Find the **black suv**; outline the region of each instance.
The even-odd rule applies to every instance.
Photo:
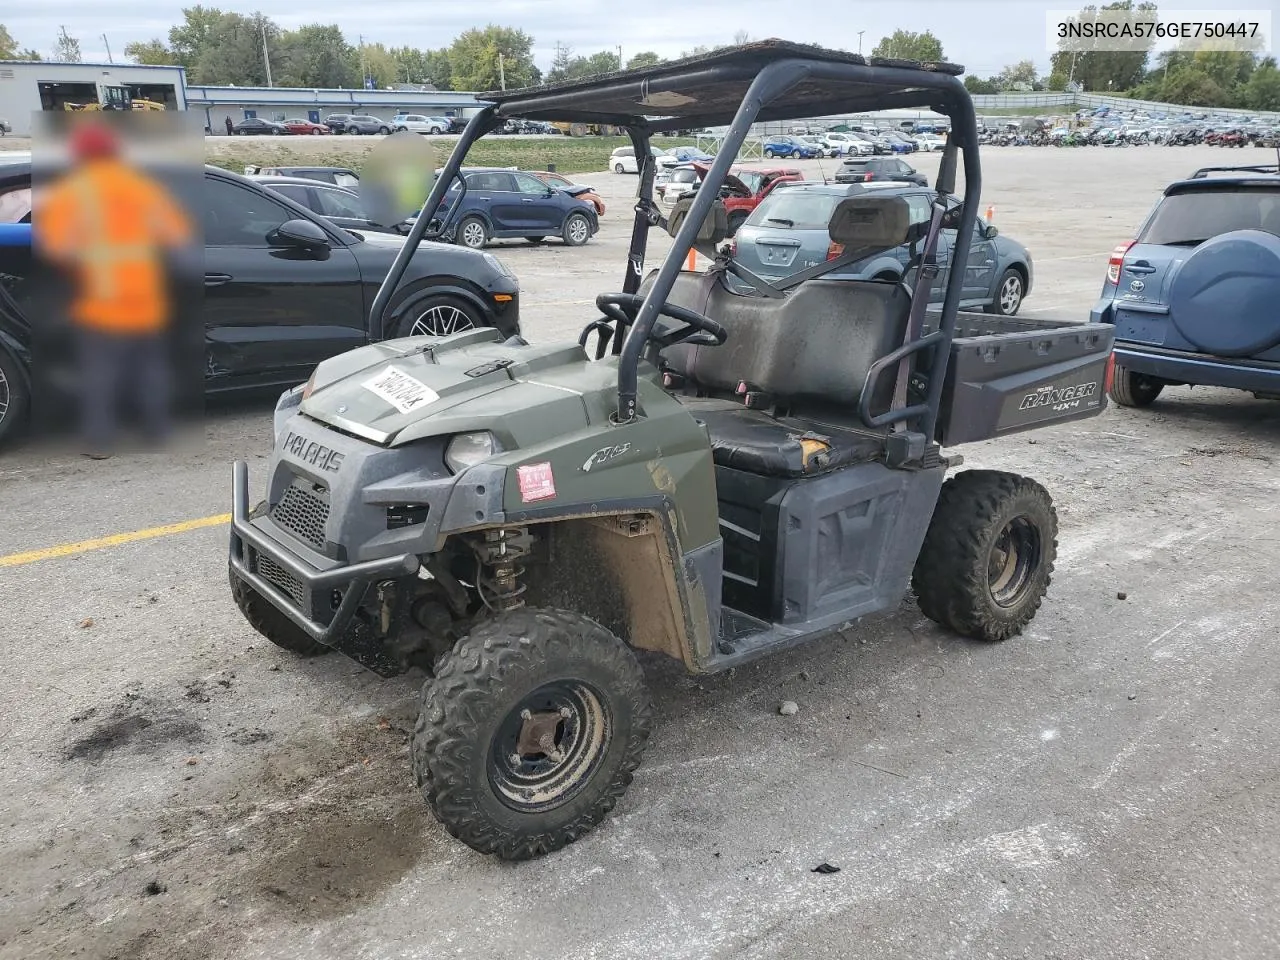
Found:
[[[409,263],[408,294],[392,304],[383,323],[370,324],[372,300],[405,239],[390,234],[349,232],[260,184],[216,167],[206,167],[200,204],[205,242],[203,316],[206,334],[206,390],[210,393],[291,386],[306,380],[316,363],[361,345],[396,336],[451,333],[477,326],[493,326],[508,336],[519,334],[519,284],[510,270],[491,254],[439,243],[422,243]],[[25,281],[32,273],[30,222],[31,161],[27,159],[0,163],[0,201],[13,194],[14,203],[0,204],[18,222],[4,233],[9,245],[0,245],[0,441],[24,420],[31,390],[32,318],[36,313],[37,291]],[[12,245],[25,224],[25,243]]]
[[[922,186],[928,186],[927,177],[902,160],[890,157],[878,158],[848,159],[842,164],[835,176],[836,183],[854,183],[878,181],[893,181],[916,184]]]

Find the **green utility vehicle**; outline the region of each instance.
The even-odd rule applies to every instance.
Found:
[[[383,676],[418,666],[428,673],[411,750],[416,781],[445,829],[475,849],[516,860],[556,850],[597,826],[626,790],[649,737],[653,713],[636,649],[671,656],[696,673],[721,670],[897,609],[911,584],[924,614],[965,637],[997,642],[1018,633],[1042,603],[1054,564],[1057,528],[1049,493],[1025,476],[979,469],[945,476],[961,460],[943,448],[1099,414],[1105,403],[1112,328],[958,313],[966,272],[947,271],[934,252],[941,229],[956,229],[953,263],[965,264],[978,224],[980,169],[973,107],[955,65],[879,60],[772,39],[652,67],[525,90],[489,93],[449,159],[371,309],[384,317],[416,245],[450,228],[433,215],[475,141],[511,119],[615,125],[627,129],[638,157],[651,158],[651,133],[730,124],[702,186],[667,219],[653,201],[653,159],[642,166],[622,290],[600,295],[578,342],[534,344],[487,329],[377,342],[326,361],[278,404],[265,500],[252,507],[245,463],[234,464],[231,591],[250,624],[276,644],[306,656],[337,650]],[[931,216],[913,218],[904,200],[869,189],[843,199],[829,220],[833,259],[771,284],[718,255],[728,224],[719,189],[753,123],[893,108],[934,108],[951,120]],[[908,243],[915,253],[907,283],[823,279],[851,262]],[[659,269],[644,273],[649,231],[666,228],[675,236]],[[942,311],[926,315],[927,287],[946,277]],[[707,273],[683,270],[691,247],[716,259]],[[962,204],[953,202],[960,165],[966,182]]]

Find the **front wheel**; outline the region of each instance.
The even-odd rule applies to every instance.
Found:
[[[913,572],[912,583],[922,614],[962,635],[983,641],[1001,641],[1019,633],[1034,616],[1050,584],[1057,548],[1057,516],[1047,490],[1029,478],[999,471],[969,470],[950,478],[943,487]]]
[[[591,228],[589,220],[584,214],[574,213],[567,218],[562,229],[562,238],[564,243],[569,246],[581,246],[588,242],[591,235]]]
[[[652,707],[642,672],[633,654],[615,635],[588,618],[562,610],[522,609],[500,614],[476,628],[438,663],[434,679],[426,683],[410,748],[415,778],[434,814],[450,834],[477,851],[509,860],[524,860],[558,850],[595,828],[622,797],[640,761],[651,729]]]
[[[1122,365],[1115,364],[1112,383],[1109,393],[1110,398],[1119,405],[1130,407],[1146,407],[1153,403],[1163,390],[1164,383],[1157,379],[1130,370]]]
[[[415,304],[407,311],[399,326],[398,335],[402,337],[417,336],[445,337],[467,330],[487,325],[474,307],[459,298],[451,296],[432,296]]]
[[[985,307],[986,312],[1006,316],[1012,316],[1017,313],[1025,295],[1025,285],[1022,275],[1017,269],[1009,268],[1003,273],[997,287],[995,300]]]
[[[318,128],[313,128],[310,132],[311,135],[320,135],[322,132],[322,130]]]
[[[275,645],[303,657],[313,657],[329,653],[331,648],[314,640],[277,608],[241,579],[233,570],[229,570],[229,579],[232,596],[243,616],[256,631]],[[264,506],[260,504],[254,512],[258,513]]]
[[[14,435],[24,422],[30,397],[26,380],[18,365],[18,361],[4,348],[0,347],[0,443]]]
[[[380,126],[378,129],[378,133],[385,136],[390,133],[389,129],[385,126]]]

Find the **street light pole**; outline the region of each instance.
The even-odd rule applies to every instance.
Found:
[[[100,35],[105,45],[109,63],[114,63],[109,43],[105,34]]]
[[[267,38],[265,28],[265,20],[261,22],[262,43],[262,47],[266,77],[268,88],[273,86],[267,43]]]
[[[862,51],[862,38],[865,31],[861,30],[857,32],[858,38],[858,53],[861,57]]]

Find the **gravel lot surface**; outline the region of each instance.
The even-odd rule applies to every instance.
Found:
[[[1277,585],[1280,422],[1276,404],[1225,391],[1177,388],[1143,412],[1114,408],[1085,423],[963,448],[968,465],[1018,470],[1044,482],[1058,502],[1062,547],[1049,597],[1027,634],[994,647],[962,642],[927,622],[908,600],[896,615],[723,675],[693,680],[673,664],[647,658],[659,722],[632,789],[602,828],[557,856],[516,866],[481,857],[446,837],[411,785],[406,747],[421,676],[382,681],[338,657],[298,662],[250,630],[228,596],[222,525],[0,568],[0,616],[8,655],[0,679],[0,958],[234,960],[789,958],[1273,958],[1280,955],[1280,707]],[[1253,150],[988,148],[983,196],[1001,230],[1030,247],[1037,271],[1026,313],[1081,321],[1099,290],[1109,249],[1130,236],[1167,181],[1208,163],[1257,161]],[[184,455],[133,454],[98,463],[21,447],[0,454],[0,556],[219,514],[229,509],[230,460],[264,462],[272,398],[222,403],[208,413],[206,444]],[[582,249],[500,242],[492,249],[522,277],[525,333],[535,339],[577,335],[596,293],[620,288],[634,178],[603,173],[578,178],[599,185],[610,207],[599,236]]]

